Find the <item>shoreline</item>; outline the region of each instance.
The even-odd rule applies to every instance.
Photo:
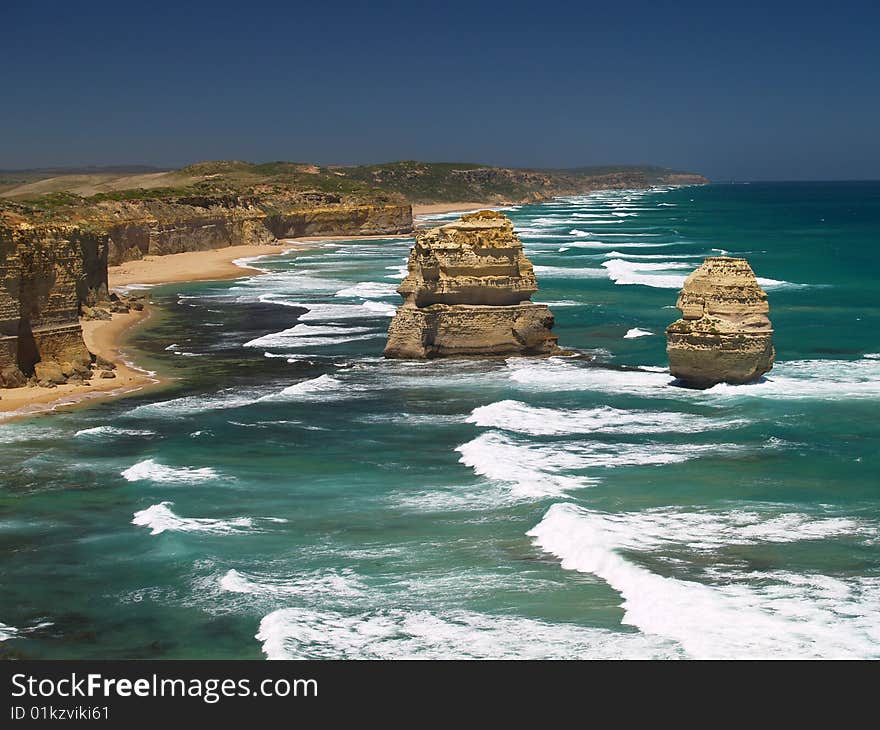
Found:
[[[115,378],[93,377],[89,384],[62,384],[53,388],[27,387],[0,390],[0,424],[77,407],[110,398],[120,397],[169,384],[172,380],[138,366],[126,357],[125,345],[133,330],[149,320],[153,313],[148,303],[141,312],[115,313],[110,320],[80,320],[85,343],[90,352],[116,364]],[[271,244],[244,245],[147,257],[108,267],[108,290],[123,292],[129,288],[151,287],[165,284],[236,279],[265,273],[260,269],[242,262],[245,259],[311,249],[315,243],[337,241],[401,239],[411,238],[412,234],[361,235],[343,235],[312,236],[293,239],[283,239]],[[413,215],[482,209],[499,205],[470,202],[413,205]]]
[[[137,366],[126,356],[125,345],[133,330],[149,320],[153,314],[151,305],[145,305],[144,310],[113,314],[110,320],[80,320],[85,343],[89,351],[116,364],[115,378],[94,377],[89,385],[59,385],[54,388],[26,387],[0,390],[0,425],[29,417],[73,408],[109,398],[120,397],[169,384],[173,380]],[[112,290],[172,283],[233,279],[260,274],[260,270],[236,261],[246,258],[274,254],[280,255],[297,247],[298,240],[284,240],[276,244],[239,246],[150,257],[108,268],[108,289]]]
[[[83,384],[72,385],[64,384],[51,388],[29,387],[0,390],[0,425],[27,417],[44,414],[114,397],[119,397],[168,382],[152,372],[140,368],[125,357],[122,348],[131,330],[150,319],[152,313],[148,305],[144,310],[113,314],[111,320],[96,320],[82,321],[83,338],[89,351],[116,364],[113,378],[94,377],[89,385]]]

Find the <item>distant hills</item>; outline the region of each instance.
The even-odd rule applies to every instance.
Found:
[[[610,188],[637,188],[668,184],[699,184],[709,182],[701,175],[652,166],[600,166],[565,169],[523,169],[488,166],[475,163],[439,163],[404,161],[362,166],[321,166],[313,163],[275,162],[258,164],[234,160],[204,162],[173,170],[142,166],[129,166],[0,170],[0,198],[22,204],[49,205],[83,203],[84,199],[125,200],[203,195],[242,195],[278,192],[310,192],[339,195],[347,199],[420,203],[471,201],[488,202],[525,202]]]

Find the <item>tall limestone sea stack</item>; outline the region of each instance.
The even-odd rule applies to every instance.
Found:
[[[557,337],[551,333],[555,319],[547,306],[529,301],[538,288],[532,264],[523,252],[523,244],[514,232],[512,222],[502,214],[490,210],[462,215],[459,221],[417,233],[408,263],[408,273],[397,290],[405,300],[389,326],[385,357],[419,359],[447,356],[499,355],[542,355],[558,352]]]
[[[688,387],[706,388],[722,382],[737,384],[753,382],[773,367],[775,354],[772,340],[773,330],[768,316],[769,306],[766,294],[760,287],[753,271],[744,258],[710,257],[685,280],[676,305],[682,311],[682,318],[667,327],[667,349],[671,374]]]

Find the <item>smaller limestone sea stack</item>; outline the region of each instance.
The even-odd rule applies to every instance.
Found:
[[[523,244],[514,232],[512,222],[502,214],[490,210],[463,215],[457,222],[418,232],[408,263],[408,273],[397,290],[404,299],[389,327],[385,357],[419,359],[447,356],[501,355],[515,354],[530,355],[552,354],[558,351],[556,336],[551,333],[555,319],[547,306],[529,301],[538,288],[532,264],[523,252]]]
[[[760,287],[753,271],[744,258],[710,257],[685,280],[676,304],[683,317],[667,327],[667,349],[671,374],[688,387],[706,388],[722,382],[740,384],[754,381],[773,367],[775,353],[772,341],[773,329],[768,317],[769,307],[766,294]]]

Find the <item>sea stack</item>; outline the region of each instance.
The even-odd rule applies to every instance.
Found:
[[[482,211],[464,215],[457,222],[418,232],[409,258],[407,275],[397,290],[404,300],[389,327],[385,356],[391,358],[419,359],[449,356],[506,355],[544,355],[558,352],[557,337],[550,332],[555,320],[547,305],[529,302],[538,287],[532,264],[524,253],[522,243],[514,232],[512,222],[500,212]]]
[[[752,382],[771,369],[775,358],[767,295],[760,287],[753,271],[744,258],[710,257],[685,280],[676,305],[683,317],[667,327],[667,350],[671,374],[688,387],[706,388],[722,382],[737,384]]]

